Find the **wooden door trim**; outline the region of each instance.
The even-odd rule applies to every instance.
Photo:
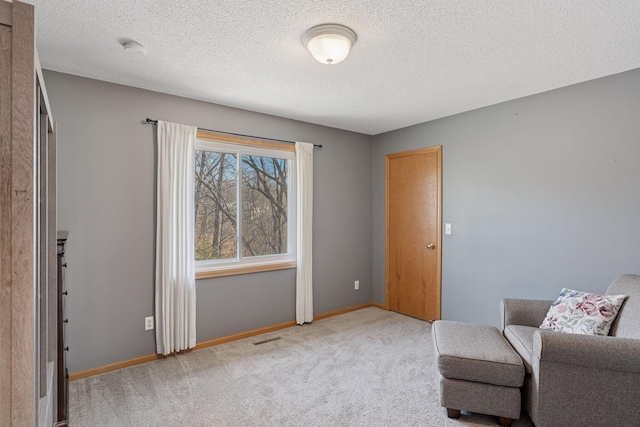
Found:
[[[436,278],[437,285],[436,288],[437,301],[436,310],[436,320],[441,319],[441,284],[442,262],[442,146],[436,146],[403,152],[388,154],[385,157],[385,231],[385,295],[385,309],[390,310],[390,283],[389,232],[389,161],[393,159],[433,153],[437,153],[438,180],[437,191],[437,225],[438,229],[437,235],[436,248],[437,255]]]

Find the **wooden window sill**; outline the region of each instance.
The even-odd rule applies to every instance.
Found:
[[[296,268],[298,263],[295,261],[282,261],[273,263],[265,264],[246,265],[240,266],[234,266],[212,270],[205,270],[197,271],[195,277],[197,279],[202,279],[235,275],[246,274]]]

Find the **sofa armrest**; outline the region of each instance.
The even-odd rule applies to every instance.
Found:
[[[584,335],[538,330],[533,335],[532,360],[532,372],[529,381],[525,380],[525,404],[536,426],[572,426],[637,425],[640,418],[640,353],[640,340],[607,336]]]
[[[640,374],[640,340],[636,339],[593,335],[585,335],[547,331],[542,330],[534,333],[532,357],[541,361],[561,363],[568,365],[574,365],[588,368],[620,371]]]
[[[539,327],[542,323],[551,305],[555,301],[551,300],[508,299],[502,299],[500,304],[501,310],[501,318],[502,330],[509,325],[517,325]]]

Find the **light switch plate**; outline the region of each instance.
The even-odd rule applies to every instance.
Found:
[[[452,234],[452,230],[451,223],[445,223],[445,235],[450,235]]]

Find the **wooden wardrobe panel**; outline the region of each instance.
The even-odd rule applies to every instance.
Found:
[[[4,25],[0,25],[0,343],[9,343],[11,339],[11,239],[11,179],[12,173],[11,160],[11,34],[10,28]],[[0,426],[7,426],[11,408],[11,345],[0,345]]]
[[[12,109],[12,234],[12,290],[11,335],[12,369],[11,426],[31,426],[36,418],[36,399],[34,385],[36,376],[35,313],[35,288],[34,284],[35,262],[33,242],[35,226],[34,219],[34,81],[35,74],[34,63],[35,48],[34,31],[34,7],[23,3],[13,1],[12,6]]]

